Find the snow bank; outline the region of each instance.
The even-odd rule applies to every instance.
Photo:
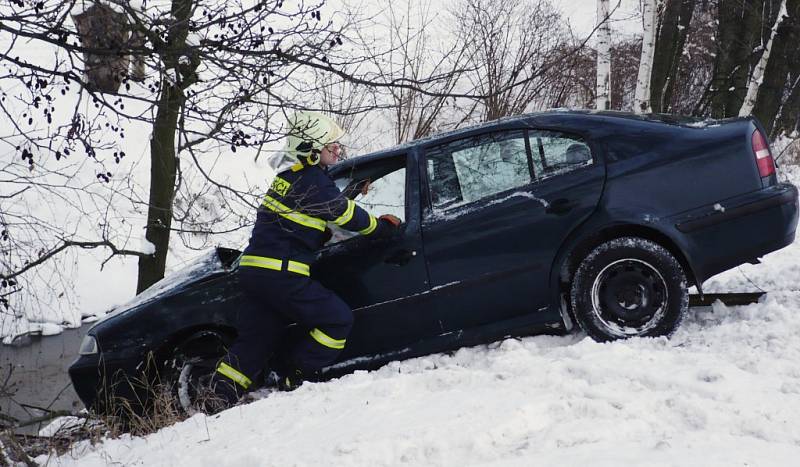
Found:
[[[359,372],[328,383],[308,384],[293,393],[278,393],[212,417],[199,415],[147,437],[106,440],[98,445],[82,444],[50,465],[261,465],[265,466],[308,465],[376,466],[405,465],[564,465],[791,465],[800,454],[800,296],[800,292],[770,294],[764,302],[742,307],[715,306],[695,311],[672,339],[641,339],[601,344],[579,335],[531,337],[395,363],[373,372]]]

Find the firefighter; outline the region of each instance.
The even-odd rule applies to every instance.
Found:
[[[240,334],[226,356],[220,361],[212,378],[213,391],[223,400],[223,408],[233,404],[254,385],[269,356],[274,352],[282,356],[279,366],[272,369],[278,373],[277,386],[283,390],[293,390],[305,379],[333,361],[344,347],[353,322],[352,310],[340,298],[311,277],[311,264],[317,252],[330,237],[328,222],[370,237],[388,236],[398,229],[401,220],[388,214],[377,219],[341,193],[327,173],[327,168],[340,160],[342,148],[339,142],[344,133],[337,123],[325,115],[314,112],[300,112],[291,117],[286,151],[296,159],[296,164],[276,176],[259,209],[249,243],[240,260],[239,267],[240,283],[249,306],[240,311]],[[285,349],[274,349],[275,344],[281,340],[286,324],[295,321],[302,330],[302,337]]]

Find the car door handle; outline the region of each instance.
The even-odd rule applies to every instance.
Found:
[[[562,215],[567,213],[577,206],[577,202],[564,198],[560,198],[550,202],[546,210],[547,213],[550,214]]]
[[[417,252],[414,250],[401,249],[393,253],[383,261],[386,263],[393,264],[401,266],[407,264],[413,257],[417,255]]]

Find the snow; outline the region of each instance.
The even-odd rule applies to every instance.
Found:
[[[154,254],[156,250],[156,248],[154,244],[148,240],[144,238],[142,240],[141,250],[140,251],[145,254],[150,255]]]
[[[3,336],[1,343],[5,345],[11,345],[17,337],[22,335],[47,336],[52,336],[60,334],[63,330],[63,326],[54,323],[44,322],[32,322],[25,319],[20,319],[16,320],[0,320],[0,336]]]
[[[200,414],[149,436],[106,439],[93,446],[87,441],[58,459],[37,458],[52,465],[104,466],[109,465],[336,465],[359,466],[410,465],[530,465],[534,458],[539,465],[692,465],[715,466],[744,465],[791,465],[800,453],[800,335],[800,295],[794,291],[770,294],[762,303],[741,307],[719,305],[693,312],[673,338],[641,339],[599,344],[581,335],[528,337],[390,364],[374,372],[359,372],[328,383],[308,384],[291,393],[277,393],[211,417]]]

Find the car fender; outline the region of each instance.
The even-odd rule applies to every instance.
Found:
[[[593,215],[571,232],[562,243],[551,267],[550,282],[552,292],[551,303],[560,307],[562,284],[571,282],[571,278],[581,261],[591,250],[605,241],[624,236],[636,236],[653,240],[668,249],[682,265],[685,270],[689,283],[696,286],[702,294],[701,284],[697,283],[695,271],[678,232],[671,226],[657,218],[646,214],[634,215],[621,218],[616,214],[613,220],[607,213],[596,211]]]

